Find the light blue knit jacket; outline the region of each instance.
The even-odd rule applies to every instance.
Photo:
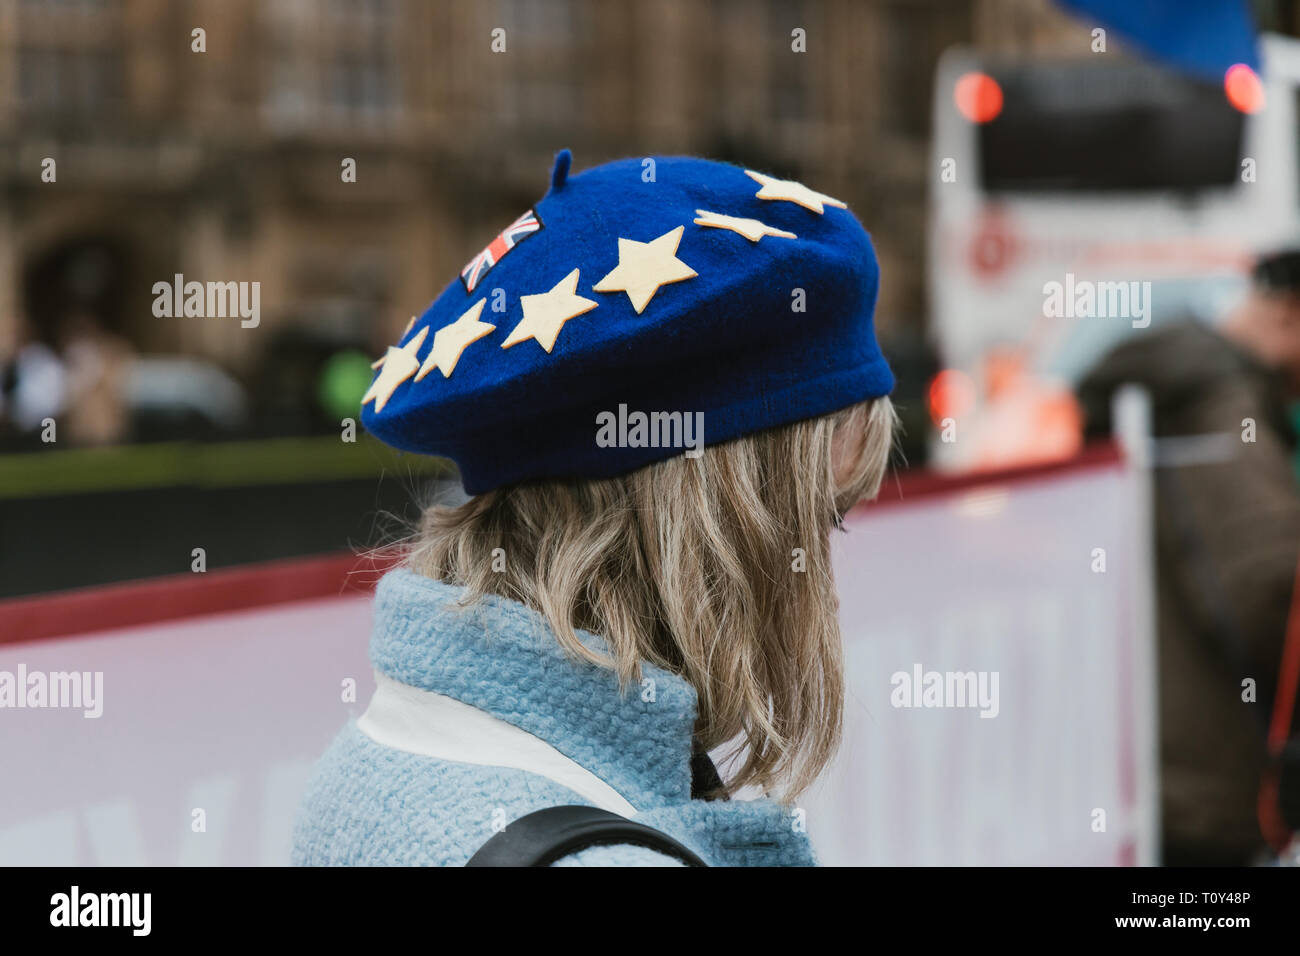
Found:
[[[566,656],[542,617],[519,603],[490,595],[464,608],[456,606],[463,590],[400,568],[387,574],[378,586],[370,654],[374,668],[395,680],[465,702],[537,736],[611,785],[639,810],[634,819],[667,832],[714,866],[814,865],[810,844],[788,809],[772,801],[704,801],[691,798],[691,740],[696,711],[696,693],[686,681],[648,663],[643,668],[643,684],[621,694],[613,672]],[[302,804],[294,831],[293,862],[299,865],[462,865],[504,823],[545,807],[590,802],[550,779],[527,771],[453,762],[391,749],[372,741],[350,720],[318,762]],[[676,861],[644,848],[624,845],[592,848],[562,859],[557,865],[676,865]],[[602,638],[580,631],[584,644],[604,650]]]

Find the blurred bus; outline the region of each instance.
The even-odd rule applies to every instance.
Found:
[[[1111,346],[1151,326],[1188,319],[1215,321],[1244,291],[1250,262],[1257,252],[1300,239],[1300,151],[1297,147],[1296,91],[1300,80],[1300,41],[1270,34],[1261,38],[1262,77],[1240,64],[1211,84],[1143,61],[1107,54],[1065,61],[994,61],[956,47],[942,56],[937,72],[928,265],[933,334],[942,369],[929,390],[933,461],[940,468],[961,469],[1006,465],[1067,456],[1079,447],[1079,420],[1069,389]],[[1082,316],[1057,308],[1083,282],[1098,290],[1093,313]]]

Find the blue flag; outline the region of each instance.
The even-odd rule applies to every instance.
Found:
[[[1227,69],[1237,63],[1242,63],[1259,73],[1256,28],[1246,0],[1059,0],[1064,8],[1113,32],[1139,50],[1176,68],[1210,81],[1222,82]]]

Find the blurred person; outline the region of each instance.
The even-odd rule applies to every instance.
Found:
[[[0,367],[0,422],[5,422],[10,430],[26,435],[38,432],[47,419],[57,419],[65,407],[67,384],[66,370],[63,362],[55,351],[37,337],[28,319],[20,317],[18,323],[18,345],[12,360]]]
[[[879,269],[867,233],[842,203],[802,186],[720,163],[684,158],[618,161],[569,177],[569,153],[558,156],[549,193],[487,247],[386,353],[362,402],[368,430],[399,449],[447,456],[457,462],[468,501],[429,508],[401,566],[379,581],[371,653],[378,688],[364,716],[345,727],[315,769],[296,826],[293,859],[298,864],[395,864],[722,865],[813,864],[811,845],[788,804],[828,763],[838,743],[845,692],[829,535],[856,501],[876,495],[886,468],[894,430],[893,377],[873,334]],[[739,749],[725,782],[707,755],[725,744]],[[649,442],[643,413],[679,416]],[[728,799],[743,787],[779,798]],[[807,309],[791,308],[794,288],[806,293]]]
[[[125,339],[108,331],[94,314],[86,311],[75,311],[64,321],[61,337],[61,350],[66,363],[68,387],[64,427],[70,440],[78,444],[99,445],[117,443],[126,438],[130,423],[127,400],[127,383],[133,351]]]
[[[1160,442],[1154,478],[1159,673],[1161,782],[1164,862],[1171,865],[1243,865],[1259,859],[1266,849],[1257,817],[1257,796],[1266,759],[1264,728],[1275,689],[1300,550],[1300,489],[1292,464],[1297,438],[1288,416],[1288,402],[1300,393],[1300,253],[1300,249],[1268,256],[1257,262],[1247,298],[1215,329],[1191,319],[1135,336],[1110,352],[1081,380],[1079,394],[1091,434],[1110,431],[1110,396],[1126,382],[1141,385],[1151,396],[1153,433]],[[1254,679],[1259,702],[1244,702],[1243,680]]]

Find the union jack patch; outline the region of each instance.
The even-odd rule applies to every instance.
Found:
[[[459,276],[468,294],[472,293],[485,275],[513,248],[525,238],[541,229],[543,224],[534,209],[529,209],[504,230],[464,267]]]

